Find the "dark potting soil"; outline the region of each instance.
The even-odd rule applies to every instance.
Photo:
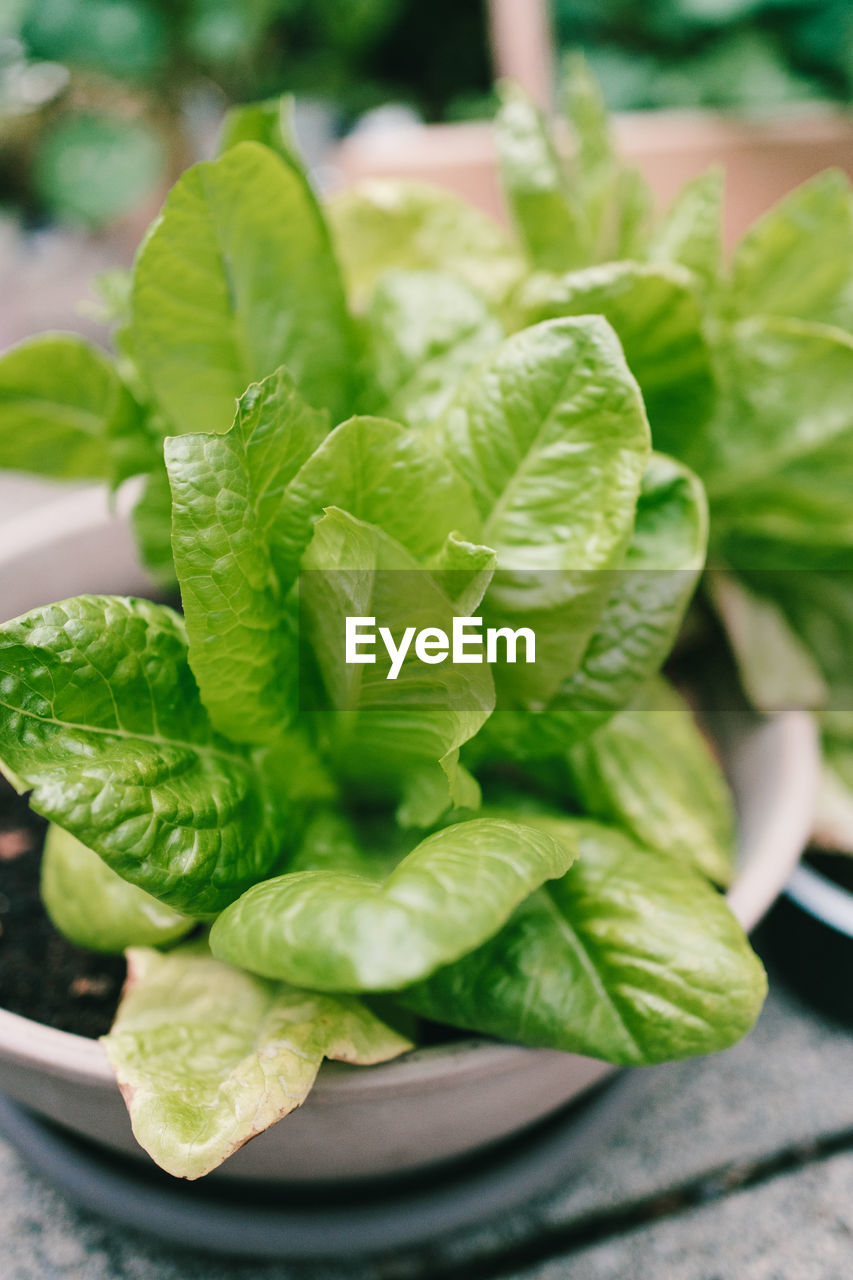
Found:
[[[18,797],[5,781],[0,778],[0,1007],[59,1029],[94,1038],[106,1033],[113,1021],[125,975],[125,963],[123,957],[97,954],[72,945],[53,927],[42,906],[39,891],[40,861],[47,822],[31,812],[24,798]]]

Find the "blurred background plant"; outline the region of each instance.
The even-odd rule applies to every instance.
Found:
[[[582,46],[612,109],[711,107],[756,110],[814,98],[848,101],[853,90],[853,4],[848,0],[553,0],[557,36],[563,47]]]
[[[187,163],[209,148],[209,136],[227,103],[292,92],[308,114],[306,149],[317,151],[365,114],[391,101],[426,122],[490,115],[493,108],[486,0],[306,0],[0,0],[0,205],[36,227],[46,221],[96,230],[141,208],[146,218],[165,187]],[[551,0],[554,25],[560,45],[583,47],[613,109],[698,106],[754,109],[813,98],[849,99],[853,85],[853,4],[848,0]]]
[[[342,131],[361,114],[390,100],[401,102],[427,121],[487,112],[491,77],[482,0],[432,0],[428,6],[402,0],[191,0],[2,0],[0,7],[0,204],[18,210],[30,223],[48,219],[93,229],[119,219],[154,197],[203,148],[204,134],[228,102],[251,100],[286,91],[325,106],[323,122],[328,133]]]

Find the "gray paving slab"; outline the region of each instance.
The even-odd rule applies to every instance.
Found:
[[[845,1130],[853,1130],[853,1032],[818,1017],[777,985],[754,1031],[733,1049],[722,1055],[664,1066],[648,1072],[617,1134],[582,1178],[549,1203],[548,1217],[559,1222],[605,1205],[617,1204],[689,1180],[708,1170],[734,1163],[750,1163],[772,1153]]]
[[[849,1280],[853,1273],[853,1154],[844,1153],[692,1210],[610,1239],[604,1243],[517,1273],[517,1280]]]
[[[772,1160],[781,1152],[809,1154],[815,1142],[853,1130],[853,1035],[822,1020],[776,989],[754,1033],[728,1054],[644,1072],[622,1126],[569,1185],[531,1208],[445,1242],[368,1265],[332,1264],[320,1267],[222,1263],[162,1248],[77,1211],[0,1143],[0,1219],[6,1280],[254,1280],[424,1280],[448,1270],[461,1277],[476,1267],[478,1276],[559,1277],[689,1280],[739,1280],[743,1277],[834,1280],[835,1271],[807,1270],[810,1249],[823,1260],[847,1257],[846,1280],[853,1276],[853,1253],[843,1254],[848,1226],[853,1233],[853,1154],[821,1159],[798,1172],[772,1177],[766,1184],[610,1240],[605,1237],[620,1224],[619,1215],[724,1168],[735,1178]],[[798,1271],[712,1270],[715,1249],[736,1248],[737,1267],[752,1266],[746,1230],[776,1239],[778,1259],[801,1255]],[[801,1175],[811,1216],[807,1225],[791,1188]],[[728,1240],[738,1211],[734,1203],[747,1205],[737,1241]],[[558,1260],[530,1269],[530,1246],[538,1256],[557,1254]],[[589,1237],[590,1226],[601,1242],[568,1255]],[[749,1221],[767,1203],[767,1223]],[[629,1245],[642,1260],[633,1271]],[[780,1184],[780,1209],[769,1192]],[[598,1271],[580,1268],[579,1257]]]

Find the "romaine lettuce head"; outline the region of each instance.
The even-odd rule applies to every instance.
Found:
[[[140,1141],[171,1174],[196,1178],[305,1099],[324,1056],[369,1064],[408,1050],[419,1031],[416,1017],[623,1063],[655,1062],[728,1046],[753,1024],[765,991],[762,968],[716,890],[731,875],[732,812],[718,767],[686,707],[659,677],[705,564],[709,534],[716,555],[734,568],[736,592],[774,549],[829,561],[848,547],[846,391],[853,368],[844,289],[821,267],[788,305],[774,278],[803,225],[834,225],[849,196],[834,178],[754,234],[730,275],[721,268],[719,175],[693,183],[656,226],[644,182],[618,159],[594,82],[577,64],[566,93],[571,155],[517,89],[506,89],[495,130],[514,234],[447,193],[418,184],[372,183],[320,208],[278,111],[266,103],[230,117],[219,156],[181,177],[143,243],[130,277],[109,280],[115,357],[63,334],[31,340],[0,358],[0,465],[68,476],[144,481],[134,520],[142,550],[172,604],[92,595],[41,608],[0,627],[0,770],[53,824],[44,889],[53,920],[86,946],[129,951],[130,977],[107,1047]],[[822,672],[833,664],[812,633],[804,594],[777,607]],[[464,641],[479,626],[488,639],[478,662]],[[353,623],[369,649],[349,650]]]

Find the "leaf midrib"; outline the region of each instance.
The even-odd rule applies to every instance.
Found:
[[[530,442],[519,464],[508,477],[505,486],[497,497],[488,516],[483,522],[483,539],[488,542],[494,536],[494,526],[502,517],[508,508],[512,495],[533,467],[543,438],[547,433],[559,409],[565,402],[567,390],[575,377],[574,369],[565,375],[554,395],[553,401],[534,437]]]
[[[242,769],[248,767],[249,761],[240,756],[215,747],[157,735],[132,732],[119,728],[109,729],[102,726],[90,725],[68,720],[63,720],[50,716],[41,716],[32,711],[14,705],[0,699],[0,707],[16,715],[22,715],[34,720],[41,724],[50,724],[62,729],[78,731],[121,740],[147,742],[156,746],[170,746],[180,748],[201,755],[213,756],[239,765]]]
[[[637,1055],[637,1060],[642,1062],[644,1055],[641,1046],[627,1024],[626,1018],[616,999],[608,990],[595,963],[595,959],[591,947],[585,943],[560,910],[548,885],[543,885],[542,898],[554,920],[560,934],[579,959],[596,992],[611,1009],[631,1047]]]

